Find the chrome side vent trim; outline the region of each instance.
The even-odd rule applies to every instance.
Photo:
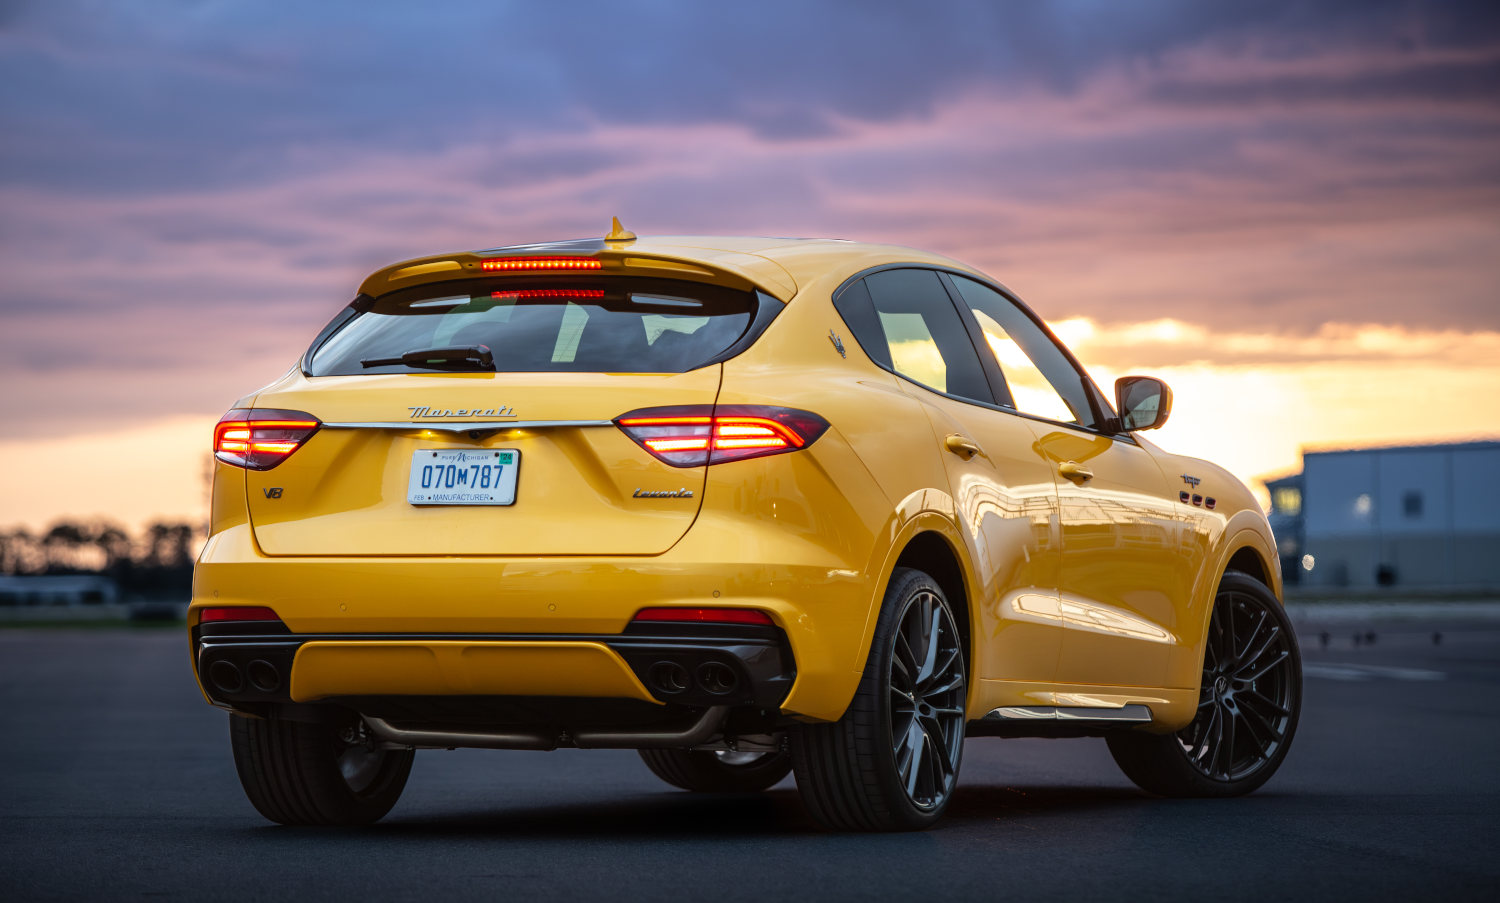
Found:
[[[1041,721],[1079,723],[1099,722],[1113,724],[1148,723],[1152,721],[1152,713],[1148,706],[1141,704],[1131,704],[1120,707],[1038,706],[1008,706],[996,708],[985,716],[984,721],[1001,722],[1024,722]]]

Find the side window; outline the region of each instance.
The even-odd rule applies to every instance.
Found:
[[[971,309],[995,356],[1019,411],[1060,422],[1077,424],[1087,428],[1097,428],[1084,379],[1050,337],[1030,318],[1001,293],[974,280],[952,275],[952,281]]]
[[[873,360],[918,383],[945,394],[992,403],[993,399],[979,358],[960,317],[935,271],[899,268],[877,272],[848,287],[834,302],[857,340]]]

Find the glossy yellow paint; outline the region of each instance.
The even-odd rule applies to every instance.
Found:
[[[731,360],[682,375],[528,374],[389,375],[308,379],[295,370],[240,404],[305,410],[327,421],[400,421],[406,405],[440,403],[455,409],[513,405],[519,419],[601,421],[653,403],[778,403],[818,412],[833,427],[806,451],[694,469],[665,468],[610,425],[492,434],[324,430],[280,467],[263,473],[216,465],[212,530],[195,571],[192,622],[203,605],[266,605],[296,633],[607,634],[619,632],[644,606],[726,606],[760,608],[787,632],[798,674],[782,711],[809,720],[838,719],[852,698],[867,656],[885,585],[913,542],[944,551],[956,563],[970,636],[970,717],[1003,705],[1150,705],[1156,731],[1175,730],[1192,718],[1208,616],[1219,576],[1235,552],[1250,549],[1278,598],[1281,588],[1270,530],[1248,490],[1212,464],[1165,454],[1141,436],[1113,438],[947,398],[885,371],[865,357],[829,300],[843,280],[872,266],[906,262],[984,276],[946,258],[904,248],[826,241],[674,237],[612,242],[595,252],[609,272],[646,273],[761,289],[788,303],[758,343]],[[457,643],[458,649],[405,641],[392,649],[336,643],[298,658],[291,681],[298,699],[345,693],[556,693],[650,699],[627,668],[587,643]],[[518,506],[512,510],[412,509],[402,497],[410,450],[433,447],[514,447],[524,450]],[[426,258],[386,267],[364,283],[366,294],[478,273],[479,253]],[[1173,483],[1182,472],[1198,476],[1215,510],[1182,504]],[[695,500],[631,498],[633,488],[674,489],[692,484]],[[1095,477],[1082,483],[1061,475],[1063,462],[1087,462]],[[958,454],[946,440],[966,436],[983,454]],[[262,490],[290,486],[277,509]]]
[[[290,691],[293,701],[310,702],[334,696],[359,695],[463,695],[494,694],[603,697],[656,702],[619,655],[600,642],[371,641],[353,642],[318,641],[304,644],[298,651],[293,666]]]
[[[248,498],[257,544],[267,555],[653,555],[669,549],[693,523],[702,494],[704,468],[674,468],[651,457],[608,421],[635,408],[671,404],[712,404],[719,391],[720,366],[713,365],[683,374],[555,373],[541,386],[533,373],[399,374],[308,378],[295,371],[259,393],[259,407],[310,411],[327,424],[396,422],[393,429],[323,427],[292,457],[272,470],[247,472]],[[512,449],[519,452],[520,481],[515,504],[505,507],[415,507],[407,503],[408,473],[417,451],[446,449]],[[589,422],[607,425],[509,429],[484,433],[480,438],[403,423],[414,400],[457,411],[507,409],[514,414],[486,420]],[[690,490],[690,497],[636,498],[632,493],[638,488]]]
[[[1036,616],[1056,595],[1039,589],[1059,586],[1061,556],[1053,518],[1057,505],[1057,491],[1047,461],[1037,453],[1037,435],[1032,421],[941,396],[909,383],[909,393],[921,399],[932,430],[930,443],[946,466],[961,534],[972,555],[974,596],[981,603],[970,610],[976,624],[973,662],[986,681],[1050,681],[1056,678],[1062,638],[1055,622]],[[988,693],[978,693],[973,701],[977,710],[987,711],[1005,703],[993,701]],[[950,451],[948,437],[962,440]]]
[[[1150,453],[1133,442],[1056,427],[1043,434],[1039,445],[1057,473],[1062,531],[1061,613],[1066,629],[1059,673],[1070,683],[1167,687],[1172,652],[1186,632],[1175,600],[1189,599],[1193,575],[1200,565],[1186,539],[1181,506]],[[1069,461],[1085,467],[1094,476],[1067,478],[1061,468]]]

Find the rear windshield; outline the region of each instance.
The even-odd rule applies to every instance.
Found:
[[[684,372],[703,365],[733,345],[752,323],[756,300],[753,294],[713,286],[669,280],[617,278],[604,280],[482,281],[441,283],[390,293],[377,299],[370,310],[354,317],[330,336],[312,354],[308,374],[320,376],[423,371],[423,367],[396,362],[366,366],[365,361],[388,361],[416,351],[483,346],[492,354],[496,372]]]

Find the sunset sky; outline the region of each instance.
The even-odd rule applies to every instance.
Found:
[[[1047,317],[1102,384],[1131,371],[1164,376],[1177,393],[1172,423],[1151,437],[1168,449],[1213,458],[1247,480],[1297,469],[1299,448],[1500,437],[1500,4],[1393,2],[941,2],[573,3],[270,4],[237,0],[113,3],[0,1],[0,511],[0,526],[41,527],[60,517],[106,515],[132,527],[154,517],[203,517],[210,425],[234,400],[284,372],[370,269],[419,254],[602,234],[615,214],[636,232],[823,236],[892,242],[943,252],[985,269]]]

